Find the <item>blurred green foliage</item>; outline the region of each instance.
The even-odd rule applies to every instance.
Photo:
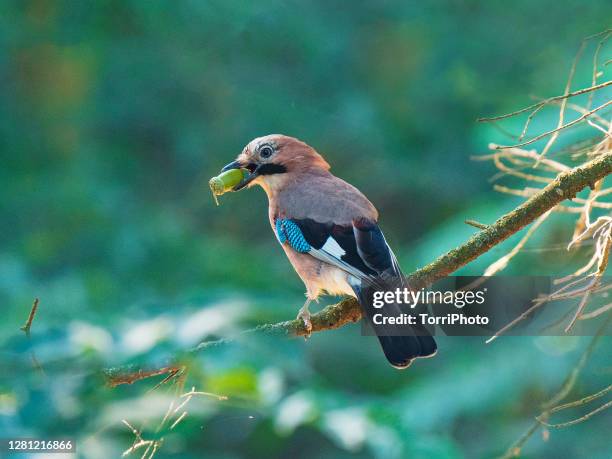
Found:
[[[187,387],[231,396],[227,402],[201,396],[189,403],[190,414],[170,433],[157,457],[203,457],[438,458],[489,457],[503,451],[530,424],[539,404],[559,386],[587,339],[509,338],[485,347],[481,339],[441,338],[439,356],[402,373],[387,367],[374,339],[360,336],[357,326],[313,336],[309,341],[252,335],[193,354],[182,352],[199,341],[229,335],[259,323],[293,317],[302,301],[302,285],[279,249],[267,222],[265,197],[259,189],[221,197],[221,207],[214,207],[206,182],[252,138],[277,131],[304,139],[327,157],[335,173],[362,189],[381,210],[381,223],[406,272],[427,262],[472,234],[464,218],[489,222],[521,201],[490,192],[491,167],[467,159],[504,137],[490,125],[477,125],[476,117],[510,111],[529,103],[529,95],[548,96],[562,92],[572,58],[582,38],[605,29],[612,14],[609,1],[521,1],[514,2],[300,1],[36,1],[4,1],[0,7],[0,214],[0,305],[0,435],[75,435],[81,457],[117,458],[133,439],[122,418],[152,434],[168,406],[168,390],[146,381],[113,389],[104,386],[101,369],[126,364],[162,365],[177,360],[189,367]],[[525,457],[611,457],[605,414],[587,423],[551,434],[549,443],[534,437]],[[521,254],[507,272],[559,274],[582,259],[559,250]],[[567,216],[559,216],[533,240],[532,247],[563,247],[572,231]],[[598,355],[578,385],[576,395],[603,388],[605,356]],[[18,332],[35,295],[42,300],[30,342]],[[499,247],[464,271],[474,274],[505,251]],[[589,61],[578,69],[577,80],[589,85],[591,68]],[[545,112],[533,128],[556,123],[553,110]],[[520,132],[519,122],[509,121],[506,128]],[[31,365],[32,350],[44,370]]]

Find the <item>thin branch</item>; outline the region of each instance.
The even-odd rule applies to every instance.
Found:
[[[579,320],[586,320],[591,319],[597,317],[611,309],[612,309],[612,303],[607,303],[609,304],[604,305],[593,311],[586,313],[584,313],[580,315]]]
[[[504,115],[494,116],[496,117],[480,118],[476,120],[479,122],[490,122],[512,117],[521,114],[552,102],[561,100],[587,93],[599,90],[612,84],[612,79],[603,83],[571,92],[565,95],[561,95],[548,98],[516,111]]]
[[[518,148],[510,148],[503,151],[496,151],[494,154],[471,156],[470,159],[478,161],[482,161],[494,159],[496,157],[512,158],[516,156],[536,160],[540,157],[535,150],[525,150]],[[557,161],[552,160],[548,158],[543,158],[540,163],[549,167],[552,171],[561,172],[567,171],[571,169],[570,167]],[[496,144],[489,144],[489,148],[496,149]]]
[[[511,259],[522,249],[532,235],[537,229],[550,215],[551,210],[547,212],[538,218],[531,226],[515,247],[508,253],[490,265],[484,272],[483,276],[492,276],[506,267]]]
[[[590,190],[588,198],[583,212],[580,216],[575,225],[572,241],[576,240],[587,227],[587,224],[590,224],[590,218],[591,206],[600,193],[601,188],[603,184],[603,180],[596,182],[595,187]],[[594,254],[592,260],[594,264],[596,254]],[[591,267],[588,267],[583,271],[585,272]],[[578,245],[583,241],[577,241]]]
[[[538,419],[540,423],[548,427],[555,428],[562,428],[571,426],[587,420],[596,414],[612,406],[612,400],[593,410],[581,417],[567,422],[555,424],[550,424],[542,420]]]
[[[187,416],[188,412],[186,411],[184,411],[174,422],[170,427],[170,430],[172,430]]]
[[[28,319],[27,320],[23,327],[20,328],[26,335],[28,337],[30,336],[30,332],[31,326],[37,312],[38,307],[39,303],[39,299],[37,298],[36,297],[31,308]]]
[[[555,142],[564,123],[564,119],[565,111],[568,99],[567,95],[569,94],[577,65],[585,47],[587,41],[582,41],[580,48],[576,55],[572,64],[566,85],[564,92],[565,97],[561,100],[558,123],[556,132],[554,132],[547,142],[534,166],[534,168],[538,166],[541,160],[546,154]]]
[[[612,99],[595,108],[590,110],[574,120],[552,130],[545,132],[534,137],[526,141],[513,145],[504,146],[498,145],[497,148],[500,149],[516,148],[528,145],[548,136],[556,133],[560,131],[568,128],[582,121],[598,111],[599,111],[612,104]]]
[[[499,156],[494,156],[494,162],[496,166],[500,171],[504,172],[509,175],[515,176],[530,181],[531,181],[549,184],[552,180],[551,178],[521,172],[515,169],[510,168],[505,165],[501,160]]]
[[[464,221],[465,224],[475,227],[479,229],[483,230],[488,228],[488,225],[478,222],[474,220],[469,219]]]
[[[612,226],[608,226],[606,231],[601,233],[601,236],[597,239],[597,244],[602,249],[595,252],[600,254],[597,269],[591,282],[591,287],[584,295],[572,319],[565,329],[566,333],[570,330],[581,315],[586,306],[588,300],[592,291],[598,288],[602,277],[606,270],[608,265],[610,252],[612,248]],[[601,241],[603,237],[604,242]]]
[[[38,309],[39,303],[39,299],[35,298],[32,306],[27,320],[25,324],[20,328],[25,334],[28,339],[30,338],[30,332],[32,323],[36,315]],[[35,353],[34,349],[31,349],[30,351],[32,363],[35,369],[37,369],[44,377],[45,373],[44,369],[38,360]]]
[[[540,105],[531,112],[528,117],[525,123],[523,130],[520,135],[518,139],[519,142],[523,140],[527,134],[528,128],[532,120],[535,116],[545,105]],[[563,100],[567,100],[566,98]]]
[[[598,43],[597,47],[593,56],[592,84],[592,86],[597,83],[598,73],[598,68],[599,54],[601,49],[604,45],[610,36],[610,31],[604,32],[602,40]],[[593,95],[595,93],[590,93],[588,98],[587,109],[590,109],[592,105]]]
[[[555,406],[568,396],[575,385],[579,375],[593,353],[600,339],[607,327],[610,320],[609,317],[600,327],[581,356],[576,365],[568,375],[562,385],[559,391],[550,399],[543,406],[544,411],[550,411]],[[537,417],[543,418],[543,416],[541,415]]]
[[[562,410],[579,406],[583,405],[603,396],[612,390],[612,385],[610,385],[598,392],[574,401],[559,405],[551,409],[550,412],[551,414]]]
[[[169,366],[151,370],[144,370],[140,369],[134,372],[121,372],[117,374],[109,374],[107,380],[107,385],[110,387],[114,387],[125,384],[132,384],[138,381],[161,375],[167,375],[159,384],[154,387],[154,389],[174,378],[175,376],[180,375],[184,368],[180,366]]]
[[[498,459],[509,459],[519,457],[522,449],[525,444],[537,430],[541,427],[540,423],[536,421],[530,427],[502,456]]]
[[[190,397],[194,395],[198,395],[215,398],[220,401],[223,401],[228,400],[228,396],[224,395],[220,395],[208,392],[198,391],[195,390],[195,388],[192,388],[191,391],[183,394],[179,397]]]
[[[567,103],[567,107],[578,113],[583,114],[587,113],[591,108],[592,107],[585,108],[577,104],[571,103]],[[591,116],[593,120],[595,120],[605,126],[609,127],[610,123],[609,121],[602,117],[597,114],[592,114]]]

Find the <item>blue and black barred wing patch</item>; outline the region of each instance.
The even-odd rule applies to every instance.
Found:
[[[277,219],[275,223],[276,229],[276,233],[280,243],[283,244],[286,242],[296,251],[302,253],[309,253],[312,248],[311,244],[308,242],[300,228],[295,222],[289,219]]]

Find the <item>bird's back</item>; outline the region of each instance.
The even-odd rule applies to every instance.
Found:
[[[302,174],[295,180],[288,184],[276,195],[277,207],[288,213],[287,217],[301,219],[309,219],[323,223],[330,222],[349,225],[356,219],[365,218],[372,221],[378,221],[378,212],[371,202],[356,188],[343,180],[326,171],[314,171]]]

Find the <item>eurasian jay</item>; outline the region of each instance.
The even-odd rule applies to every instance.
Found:
[[[358,299],[366,318],[371,320],[376,310],[372,304],[372,292],[404,286],[405,281],[395,256],[386,241],[377,223],[379,213],[369,200],[356,188],[330,173],[330,166],[321,155],[308,145],[294,138],[282,135],[270,135],[252,140],[233,162],[224,167],[222,171],[239,168],[247,169],[250,174],[234,187],[234,191],[260,184],[269,199],[269,219],[272,229],[295,270],[305,284],[307,300],[298,315],[309,330],[311,326],[308,305],[323,292],[332,295],[349,295]],[[437,348],[434,339],[421,329],[406,336],[389,336],[375,329],[384,353],[392,366],[406,369],[415,358],[433,356]]]

